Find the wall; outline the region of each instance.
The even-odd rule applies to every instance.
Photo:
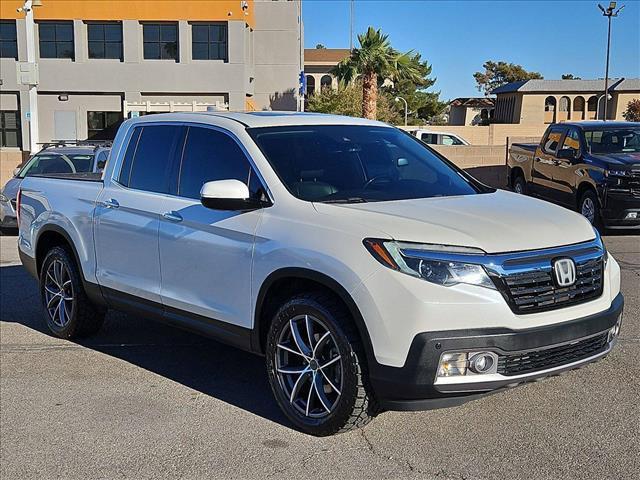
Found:
[[[403,129],[412,130],[420,128],[424,128],[429,130],[454,133],[462,137],[473,145],[505,145],[507,141],[507,137],[541,137],[546,129],[547,125],[541,123],[536,125],[518,124],[494,124],[487,126],[455,126],[451,125],[441,126],[419,126],[399,127]]]
[[[615,103],[612,109],[615,113],[615,118],[619,120],[624,120],[623,114],[626,110],[629,102],[635,99],[640,99],[640,92],[635,93],[623,94],[618,94],[614,97]]]
[[[3,188],[7,181],[13,176],[13,172],[16,167],[22,164],[23,160],[27,157],[23,153],[17,150],[6,150],[2,149],[0,152],[0,189]]]
[[[459,146],[446,146],[438,145],[432,147],[459,167],[463,169],[485,184],[498,188],[505,188],[507,177],[506,170],[506,145],[481,145]]]

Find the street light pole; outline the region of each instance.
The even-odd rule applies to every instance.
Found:
[[[617,2],[612,1],[606,9],[600,4],[598,4],[598,8],[603,12],[603,16],[608,17],[608,27],[607,44],[606,59],[605,78],[604,97],[605,101],[604,104],[603,121],[607,121],[608,107],[608,90],[609,68],[610,49],[611,37],[611,23],[612,17],[616,17],[620,11],[624,8],[624,5],[616,10]]]
[[[408,124],[408,104],[406,100],[402,97],[398,96],[394,98],[396,102],[401,100],[402,101],[403,101],[405,106],[404,117],[404,125],[407,126]]]

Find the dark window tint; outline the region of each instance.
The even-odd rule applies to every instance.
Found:
[[[27,164],[18,175],[19,178],[24,178],[25,176],[55,174],[62,173],[77,173],[90,172],[92,169],[94,155],[90,153],[79,154],[63,153],[56,153],[44,152],[31,158]]]
[[[131,167],[133,160],[138,144],[140,136],[142,130],[142,126],[134,128],[129,141],[125,154],[118,181],[123,185],[128,186],[131,171]]]
[[[116,129],[122,121],[123,117],[121,112],[87,112],[88,138],[93,139],[112,139],[115,137]]]
[[[0,111],[0,147],[21,147],[20,115],[18,111]]]
[[[543,152],[550,154],[555,154],[556,150],[561,138],[562,134],[562,129],[552,129],[549,133],[545,139],[543,143]]]
[[[184,127],[169,125],[150,125],[143,127],[133,158],[128,184],[130,188],[147,191],[162,193],[170,193],[168,177],[173,165],[176,152],[184,137]]]
[[[421,140],[426,143],[429,144],[436,144],[438,143],[437,138],[437,134],[429,133],[423,133],[421,136]]]
[[[48,21],[44,22],[39,22],[39,36],[40,58],[67,58],[74,59],[74,49],[73,26],[73,22],[69,21],[59,21],[53,22]]]
[[[194,23],[192,26],[192,58],[196,60],[222,60],[227,61],[227,39],[228,31],[226,23]]]
[[[13,58],[17,60],[18,56],[17,51],[17,41],[16,22],[13,20],[2,20],[0,23],[0,57],[5,58]]]
[[[168,59],[177,61],[178,55],[178,25],[174,23],[164,23],[158,24],[146,23],[143,25],[144,59]]]
[[[200,198],[200,191],[204,183],[209,181],[235,179],[243,182],[253,189],[250,193],[255,194],[260,187],[260,181],[251,181],[251,167],[244,153],[235,141],[227,134],[214,130],[205,128],[191,127],[188,132],[182,163],[179,175],[179,188],[177,193],[181,196],[196,199]]]
[[[249,132],[277,174],[292,194],[301,199],[311,201],[345,202],[380,201],[459,195],[467,195],[488,191],[470,182],[452,165],[443,161],[422,142],[410,135],[394,128],[344,125],[310,125],[298,126],[253,128]]]
[[[123,59],[122,32],[122,24],[119,22],[112,22],[108,23],[87,23],[88,39],[89,58],[100,59]]]
[[[562,149],[567,149],[569,148],[575,150],[576,152],[580,150],[580,139],[577,129],[571,128],[568,132],[564,139]]]

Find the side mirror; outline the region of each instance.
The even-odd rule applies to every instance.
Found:
[[[16,177],[19,173],[21,169],[21,167],[16,167],[13,171],[13,176]]]
[[[240,181],[233,179],[227,180],[211,181],[204,184],[200,192],[201,204],[207,208],[216,210],[239,211],[254,210],[267,206],[267,203],[261,200],[250,198],[250,193],[247,185]]]
[[[563,148],[559,150],[558,149],[557,156],[559,159],[571,160],[575,160],[578,155],[578,151],[572,148]]]

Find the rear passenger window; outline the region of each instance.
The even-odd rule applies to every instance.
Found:
[[[426,143],[429,144],[437,144],[437,134],[423,133],[421,136],[421,140]]]
[[[229,135],[213,129],[194,127],[190,127],[188,133],[179,175],[178,195],[189,198],[199,199],[202,186],[209,181],[232,179],[238,180],[249,186],[251,194],[254,195],[261,186],[260,182],[256,178],[251,166],[244,153],[233,139]]]
[[[133,189],[141,190],[159,193],[170,193],[169,178],[177,151],[181,149],[185,128],[180,126],[170,125],[148,125],[141,128],[136,142],[136,131],[132,137],[126,152],[121,175],[121,183]],[[126,176],[128,167],[130,171],[127,179],[122,176]],[[130,157],[130,167],[126,166]]]

